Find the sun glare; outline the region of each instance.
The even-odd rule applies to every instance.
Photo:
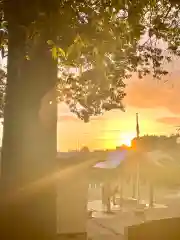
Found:
[[[121,133],[120,136],[120,142],[119,140],[120,145],[125,145],[129,147],[131,147],[131,143],[132,139],[136,136],[135,133]]]
[[[122,145],[125,145],[129,147],[131,146],[131,139],[123,139],[122,141]]]

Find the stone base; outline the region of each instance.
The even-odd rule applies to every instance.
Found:
[[[80,173],[74,169],[73,168],[73,173],[69,174],[66,174],[66,176],[58,182],[57,193],[57,234],[60,235],[66,233],[70,235],[68,236],[73,236],[75,232],[76,233],[82,233],[86,232],[86,224],[88,217],[87,211],[88,193],[88,180],[86,172],[84,173]]]
[[[180,238],[180,227],[179,229],[180,223],[180,218],[166,218],[168,219],[163,219],[148,221],[144,223],[137,225],[133,225],[126,228],[125,229],[125,239],[128,240],[139,240],[143,239],[148,240],[172,240],[179,240]]]
[[[58,234],[58,235],[56,239],[57,240],[86,240],[88,239],[87,234],[86,232],[82,233],[70,233],[64,234],[66,233],[62,234]]]

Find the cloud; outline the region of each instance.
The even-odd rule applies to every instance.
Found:
[[[175,114],[180,114],[180,106],[179,102],[180,88],[180,84],[179,80],[176,75],[176,79],[169,79],[165,84],[163,80],[162,81],[158,81],[149,77],[147,77],[142,80],[138,79],[129,83],[126,89],[127,96],[124,100],[124,102],[128,105],[133,107],[144,108],[156,108],[161,107],[166,108],[170,111]]]
[[[176,125],[176,126],[180,125],[180,117],[161,117],[163,118],[158,118],[156,121],[160,123],[171,125]]]
[[[105,116],[101,115],[102,116],[92,116],[90,119],[90,120],[95,121],[104,121],[108,120]]]
[[[58,119],[59,122],[82,122],[84,121],[80,119],[75,115],[74,115],[71,113],[67,114],[59,114]],[[96,117],[92,117],[91,116],[90,121],[102,121],[100,122],[105,121],[108,120],[103,116],[94,116]]]

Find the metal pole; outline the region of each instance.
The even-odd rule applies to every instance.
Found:
[[[123,177],[121,177],[121,181],[120,190],[120,206],[122,209],[123,205]]]
[[[152,182],[151,181],[149,188],[149,207],[153,207],[154,203],[154,187]]]
[[[136,197],[136,185],[135,178],[133,175],[132,180],[132,198],[135,199]]]
[[[139,205],[140,197],[140,188],[139,190],[140,186],[139,187],[140,183],[140,180],[139,182],[140,174],[140,166],[139,159],[138,157],[137,168],[137,172],[136,176],[137,174],[136,178],[137,176],[136,181],[136,189],[137,193],[136,191],[137,195],[137,205]],[[136,128],[137,142],[139,139],[139,133],[140,135],[139,124],[138,113],[136,113]]]
[[[137,186],[136,185],[137,194],[136,192],[137,198],[137,205],[139,205],[140,197],[140,180],[139,182],[140,178],[140,165],[138,161],[137,166],[137,180],[136,178],[137,184],[136,182]]]

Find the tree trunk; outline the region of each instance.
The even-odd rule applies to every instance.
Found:
[[[25,59],[25,42],[26,38],[24,29],[12,21],[9,21],[9,39],[7,90],[4,118],[4,128],[2,153],[1,206],[0,239],[7,240],[13,239],[40,240],[49,240],[54,238],[56,231],[56,193],[53,181],[53,173],[55,169],[56,147],[56,127],[57,123],[56,114],[55,87],[57,79],[57,67],[56,62],[52,60],[51,55],[46,46],[46,39],[33,48],[32,59],[29,61]]]

